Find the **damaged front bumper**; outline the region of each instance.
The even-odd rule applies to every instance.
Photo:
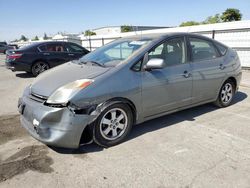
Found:
[[[37,101],[33,99],[28,95],[23,95],[23,97],[19,99],[18,105],[19,111],[21,115],[21,123],[24,128],[36,139],[48,145],[67,148],[78,148],[81,138],[83,132],[86,127],[92,122],[96,119],[96,115],[80,114],[75,113],[67,107],[62,108],[58,108],[46,106],[43,102]]]

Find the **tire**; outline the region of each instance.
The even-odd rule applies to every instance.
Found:
[[[218,96],[216,101],[213,103],[217,106],[222,108],[225,107],[226,107],[230,105],[235,94],[235,88],[236,88],[235,84],[232,80],[228,79],[230,80],[225,81],[221,88]]]
[[[41,73],[49,69],[49,65],[45,62],[41,61],[37,61],[39,62],[36,62],[32,65],[31,70],[32,75],[36,77],[37,76]]]
[[[112,105],[111,105],[101,112],[101,113],[97,119],[94,123],[93,134],[93,138],[94,142],[101,146],[108,147],[110,147],[118,144],[122,142],[123,142],[130,132],[132,127],[133,121],[133,117],[132,112],[129,106],[125,104],[121,103],[117,103]]]

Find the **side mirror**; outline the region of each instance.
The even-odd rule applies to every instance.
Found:
[[[152,58],[154,59],[150,59],[144,67],[145,71],[146,70],[161,69],[165,67],[165,64],[163,59],[157,58]]]

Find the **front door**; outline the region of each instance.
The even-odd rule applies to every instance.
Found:
[[[72,43],[68,43],[64,45],[66,45],[66,48],[68,52],[68,57],[69,61],[74,60],[76,60],[80,58],[88,52],[84,50],[86,49],[84,49],[77,45]]]
[[[145,118],[149,118],[152,116],[157,115],[185,106],[190,105],[192,100],[192,80],[191,67],[187,60],[187,50],[185,41],[183,37],[178,37],[167,40],[156,47],[148,53],[148,59],[159,58],[163,59],[165,64],[165,68],[142,72],[142,99],[144,115]]]
[[[61,44],[63,43],[49,43],[45,46],[47,47],[41,52],[39,52],[43,55],[43,59],[46,59],[47,62],[49,62],[50,68],[56,66],[60,65],[66,62],[67,62],[67,53],[65,47]],[[41,51],[41,48],[40,49]]]

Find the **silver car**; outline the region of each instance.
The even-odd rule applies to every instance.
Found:
[[[120,143],[126,139],[133,125],[161,116],[192,107],[206,103],[214,102],[218,107],[227,107],[231,102],[239,86],[241,78],[241,67],[239,58],[236,52],[228,47],[214,40],[199,35],[184,33],[170,33],[166,34],[142,35],[119,39],[104,46],[90,53],[79,60],[70,62],[57,67],[43,73],[29,86],[25,90],[19,101],[18,107],[21,114],[21,123],[34,138],[46,144],[60,147],[77,148],[82,144],[92,141],[104,147],[112,146]]]

